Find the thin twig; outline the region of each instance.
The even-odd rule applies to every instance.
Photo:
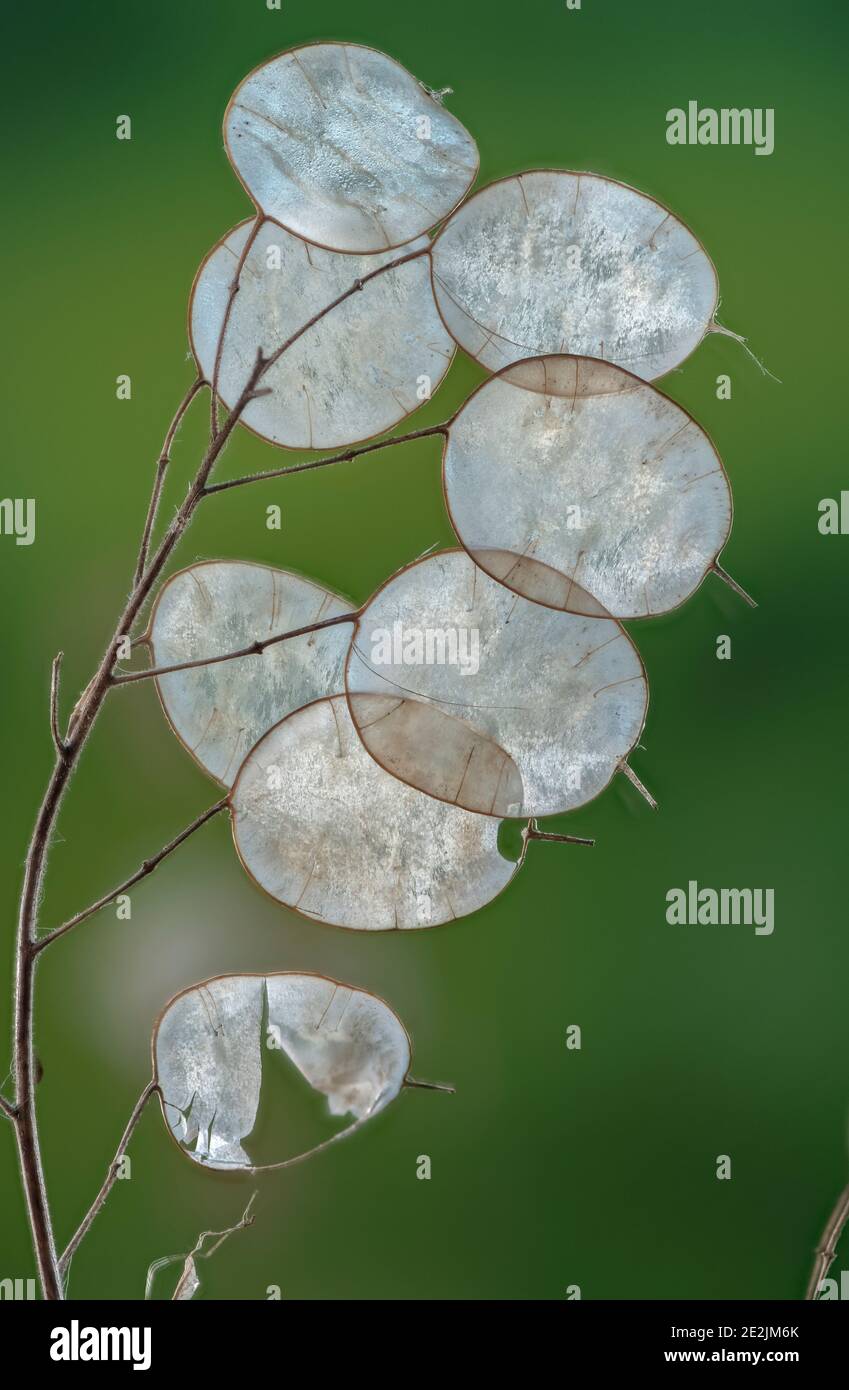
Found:
[[[228,299],[217,342],[211,386],[210,413],[210,440],[214,439],[218,433],[219,427],[218,402],[218,389],[225,337],[236,296],[240,288],[242,270],[255,241],[263,221],[262,216],[258,213],[238,260],[233,279],[230,286]]]
[[[38,953],[113,901],[155,870],[159,864],[201,827],[229,805],[228,799],[224,798],[200,815],[184,830],[155,855],[145,860],[137,871],[112,891],[39,939],[34,944],[34,952]]]
[[[327,457],[313,461],[266,471],[211,485],[205,489],[204,496],[208,497],[231,489],[280,477],[352,461],[356,458],[393,446],[436,435],[446,436],[448,431],[447,422],[424,428],[391,438],[374,442]]]
[[[35,1099],[37,1069],[33,1041],[33,1009],[36,959],[43,943],[36,942],[39,908],[48,854],[64,794],[110,686],[116,654],[195,511],[212,468],[229,440],[247,400],[251,399],[262,360],[260,356],[236,407],[207,451],[182,503],[126,603],[96,671],[76,707],[69,730],[65,757],[58,756],[38,811],[25,862],[18,917],[15,953],[14,1068],[18,1117],[15,1132],[28,1217],[44,1299],[61,1302],[63,1292],[42,1165]]]
[[[64,1280],[72,1258],[99,1213],[102,1209],[117,1179],[120,1164],[125,1154],[126,1148],[148,1101],[160,1089],[156,1080],[152,1078],[145,1087],[136,1103],[119,1143],[117,1151],[110,1165],[103,1183],[91,1206],[69,1242],[59,1261],[59,1271]]]
[[[618,769],[626,777],[645,799],[653,810],[658,809],[658,803],[645,786],[641,780],[624,758],[618,765]]]
[[[64,759],[67,755],[67,746],[60,733],[58,711],[60,669],[64,654],[60,650],[54,659],[51,672],[50,703],[50,723],[52,737],[55,749],[59,757]]]
[[[828,1219],[819,1244],[816,1250],[816,1258],[810,1278],[805,1297],[806,1301],[815,1301],[821,1286],[836,1256],[838,1244],[849,1215],[849,1184],[841,1193],[835,1206]]]
[[[282,641],[316,632],[338,624],[356,621],[363,610],[358,609],[256,641],[243,648],[219,655],[129,672],[115,674],[112,678],[112,685],[122,685],[187,670],[209,666],[263,653],[267,648]]]
[[[158,461],[155,478],[134,573],[133,584],[135,588],[144,573],[149,551],[150,541],[157,514],[165,477],[170,461],[171,450],[179,427],[184,416],[196,395],[206,383],[200,375],[191,385],[180,403],[168,429]]]
[[[252,1225],[254,1220],[251,1210],[257,1195],[254,1191],[239,1221],[230,1227],[219,1231],[205,1231],[200,1234],[190,1253],[163,1257],[153,1262],[148,1269],[144,1297],[147,1302],[150,1298],[154,1280],[159,1270],[173,1263],[184,1261],[183,1271],[172,1296],[172,1301],[192,1296],[200,1285],[194,1262],[201,1257],[207,1259],[213,1256],[229,1236]],[[209,1250],[204,1251],[202,1247],[205,1241],[212,1238],[216,1241]],[[186,1293],[187,1287],[191,1287],[191,1292]]]
[[[362,291],[369,282],[378,276],[389,272],[430,252],[430,242],[425,246],[383,264],[356,281],[352,285],[314,315],[277,348],[264,362],[260,377],[282,357],[300,338],[310,328],[355,293]]]
[[[17,1111],[16,1107],[0,1094],[0,1113],[2,1113],[13,1122],[17,1119]]]
[[[752,608],[757,608],[758,604],[726,570],[720,565],[718,561],[715,561],[711,567],[713,572]]]
[[[33,1019],[36,959],[41,946],[36,940],[40,904],[48,854],[63,797],[110,686],[115,657],[125,633],[129,632],[194,512],[214,464],[224,449],[255,384],[255,372],[213,444],[209,446],[183,501],[125,605],[96,672],[79,701],[69,731],[64,758],[58,755],[40,806],[27,851],[19,907],[15,951],[14,1031],[13,1035],[16,1114],[15,1134],[28,1218],[43,1296],[47,1301],[61,1301],[64,1297],[43,1170],[35,1094],[37,1071],[33,1037]]]
[[[585,838],[567,834],[543,832],[535,828],[528,828],[527,837],[533,840],[573,844],[591,847],[595,845],[595,840],[591,838]]]

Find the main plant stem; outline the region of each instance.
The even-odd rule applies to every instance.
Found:
[[[14,1033],[15,1109],[14,1125],[25,1196],[39,1274],[45,1299],[58,1301],[64,1297],[44,1179],[35,1102],[35,1066],[33,1036],[33,1006],[36,970],[38,910],[50,843],[63,796],[112,681],[112,670],[120,640],[128,635],[140,611],[193,514],[210,473],[254,390],[265,360],[259,357],[241,398],[208,449],[185,498],[141,577],[135,584],[94,677],[87,688],[70,723],[63,752],[58,755],[38,814],[26,858],[17,932]]]
[[[210,474],[248,403],[266,391],[257,389],[261,378],[308,329],[376,277],[426,253],[424,249],[403,255],[364,276],[307,321],[268,356],[259,350],[247,383],[221,428],[214,427],[213,437],[185,497],[150,560],[147,554],[170,448],[184,412],[204,382],[194,382],[173,419],[161,453],[133,581],[133,588],[97,669],[74,710],[63,739],[57,722],[58,665],[55,661],[51,689],[51,729],[58,754],[38,814],[26,856],[16,935],[13,1039],[15,1103],[4,1102],[2,1110],[14,1127],[28,1216],[43,1294],[46,1300],[63,1300],[64,1292],[44,1177],[35,1098],[36,1076],[33,1029],[35,978],[40,945],[37,939],[39,906],[50,845],[64,794],[98,714],[114,681],[113,670],[121,641],[129,637],[135,621],[204,495]],[[239,286],[231,287],[231,301]]]

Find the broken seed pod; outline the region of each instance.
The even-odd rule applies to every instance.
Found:
[[[350,1134],[393,1101],[406,1082],[411,1054],[409,1036],[395,1013],[377,996],[319,975],[284,972],[266,975],[242,974],[220,976],[191,986],[169,1001],[155,1026],[152,1039],[153,1064],[164,1118],[174,1139],[193,1161],[213,1169],[257,1170],[244,1146],[256,1124],[264,1075],[272,1050],[282,1050],[312,1088],[326,1096],[331,1116],[353,1115],[353,1123],[307,1153],[261,1167],[282,1168]]]
[[[480,386],[451,421],[443,457],[443,480],[447,507],[458,538],[479,566],[515,592],[538,603],[578,613],[598,613],[599,605],[615,618],[647,618],[673,609],[690,596],[713,567],[731,529],[732,505],[728,478],[711,440],[687,412],[656,389],[618,366],[588,358],[551,355],[514,364]]]
[[[263,653],[156,677],[156,684],[163,710],[177,737],[206,772],[224,786],[229,786],[246,754],[269,728],[290,712],[322,695],[342,689],[344,662],[353,628],[343,623],[269,646]],[[173,665],[223,655],[279,632],[295,630],[352,610],[349,601],[294,573],[242,562],[213,561],[198,563],[170,577],[158,594],[146,638],[154,665]]]
[[[470,914],[496,897],[520,867],[498,851],[498,822],[436,800],[410,788],[379,766],[367,752],[352,724],[344,696],[321,699],[289,716],[262,738],[243,763],[230,795],[234,844],[247,872],[272,897],[306,916],[328,924],[371,931],[430,927]],[[373,715],[380,696],[364,697],[363,708]]]
[[[432,256],[435,295],[445,324],[460,346],[493,372],[519,359],[545,354],[564,353],[604,358],[649,380],[666,374],[688,357],[711,328],[718,295],[716,272],[705,250],[685,225],[666,208],[633,188],[597,175],[543,169],[499,180],[476,193],[451,217],[435,241]]]
[[[247,403],[240,420],[267,441],[292,449],[343,447],[384,432],[421,406],[439,385],[452,359],[455,347],[436,310],[426,255],[378,275],[316,323],[264,372],[261,385],[264,394]],[[271,222],[243,222],[216,245],[201,266],[193,287],[190,306],[190,339],[200,373],[211,383],[228,410],[235,406],[255,365],[259,348],[267,358],[365,275],[396,258],[393,253],[367,257],[337,254],[314,247]],[[368,354],[352,350],[352,344],[368,343]],[[234,280],[238,275],[239,291],[230,304]],[[410,250],[430,244],[422,237]]]
[[[618,769],[630,775],[625,759],[641,735],[648,701],[647,679],[638,652],[620,625],[611,619],[556,612],[518,596],[486,574],[461,550],[433,554],[403,569],[378,590],[359,615],[346,668],[349,707],[358,732],[371,755],[409,785],[460,806],[503,816],[545,816],[571,811],[601,793]],[[471,737],[443,737],[452,722],[461,721],[478,739],[490,741],[512,761],[488,807],[493,782],[493,759],[480,758]],[[368,695],[386,696],[387,714],[375,721]],[[501,562],[506,573],[516,557],[506,555]]]
[[[477,176],[478,152],[469,132],[401,64],[374,49],[353,44],[318,43],[296,47],[256,67],[237,88],[224,115],[224,138],[229,160],[256,206],[295,234],[328,249],[356,253],[375,252],[407,243],[445,218],[463,197]]]

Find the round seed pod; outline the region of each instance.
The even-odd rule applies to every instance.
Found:
[[[369,753],[403,782],[456,805],[492,815],[536,817],[564,813],[585,804],[604,789],[636,743],[643,728],[648,698],[646,675],[637,650],[621,626],[611,619],[558,612],[519,596],[482,571],[465,552],[459,550],[436,553],[406,567],[384,584],[360,612],[346,667],[346,688],[353,721]],[[383,696],[385,708],[376,720],[372,703],[375,695]]]
[[[505,887],[519,867],[498,849],[498,822],[416,792],[379,766],[370,756],[354,729],[344,696],[318,700],[288,716],[261,739],[245,760],[230,794],[235,846],[247,872],[268,895],[310,918],[332,925],[372,931],[430,927],[467,915],[488,903]],[[364,697],[363,706],[373,715],[380,697]]]
[[[468,131],[398,62],[377,50],[359,45],[320,42],[291,49],[258,66],[237,86],[224,117],[225,148],[234,170],[258,209],[297,235],[327,249],[355,253],[376,252],[405,244],[444,219],[465,195],[477,175],[478,151]]]
[[[312,324],[264,373],[261,383],[263,394],[245,404],[240,422],[271,443],[290,449],[337,448],[382,434],[414,411],[436,390],[451,362],[455,347],[436,310],[427,255],[375,276],[313,324],[311,320],[377,267],[398,258],[393,252],[369,256],[339,254],[314,247],[270,221],[240,223],[213,248],[200,267],[190,296],[189,335],[199,369],[229,410],[236,404],[256,363],[258,348],[268,358],[306,324]],[[408,250],[428,247],[428,238],[419,238]],[[231,301],[232,284],[238,274],[239,291]],[[351,350],[365,343],[369,351]]]
[[[665,207],[631,187],[598,175],[541,169],[499,180],[478,191],[448,221],[433,244],[432,259],[435,296],[446,327],[461,347],[492,371],[530,356],[564,353],[595,357],[614,362],[648,380],[665,375],[691,354],[710,328],[718,298],[717,276],[707,253],[689,229]]]
[[[619,367],[593,359],[562,355],[532,359],[510,366],[478,388],[450,423],[443,456],[443,484],[448,511],[458,538],[480,568],[523,597],[559,610],[629,619],[655,616],[677,607],[692,594],[715,564],[732,526],[732,505],[729,481],[713,443],[688,412],[646,382]]]
[[[261,655],[250,655],[225,662],[173,672],[155,679],[163,711],[177,737],[204,770],[223,786],[230,786],[243,759],[264,733],[284,716],[314,699],[343,689],[345,659],[352,630],[351,624],[344,623],[269,646]],[[320,585],[289,572],[244,562],[212,561],[195,564],[171,576],[158,593],[147,636],[154,666],[203,660],[242,649],[272,634],[298,629],[352,610],[350,602]]]

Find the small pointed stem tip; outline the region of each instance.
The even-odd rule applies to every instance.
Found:
[[[653,810],[658,809],[658,803],[645,786],[641,780],[624,759],[619,766],[620,770],[645,799]]]
[[[784,384],[766,366],[749,347],[747,338],[714,320],[709,326],[708,331],[730,338],[740,344],[746,353],[757,366],[762,374],[769,377],[778,384]]]
[[[758,604],[728,573],[716,560],[712,566],[712,571],[752,608],[757,608]]]
[[[589,847],[594,847],[595,839],[566,834],[545,832],[538,830],[535,825],[527,829],[527,838],[535,840],[562,843],[566,843]]]
[[[418,1080],[408,1076],[403,1083],[405,1087],[410,1088],[424,1089],[443,1092],[452,1094],[456,1094],[456,1088],[452,1085],[444,1083],[438,1083]]]

